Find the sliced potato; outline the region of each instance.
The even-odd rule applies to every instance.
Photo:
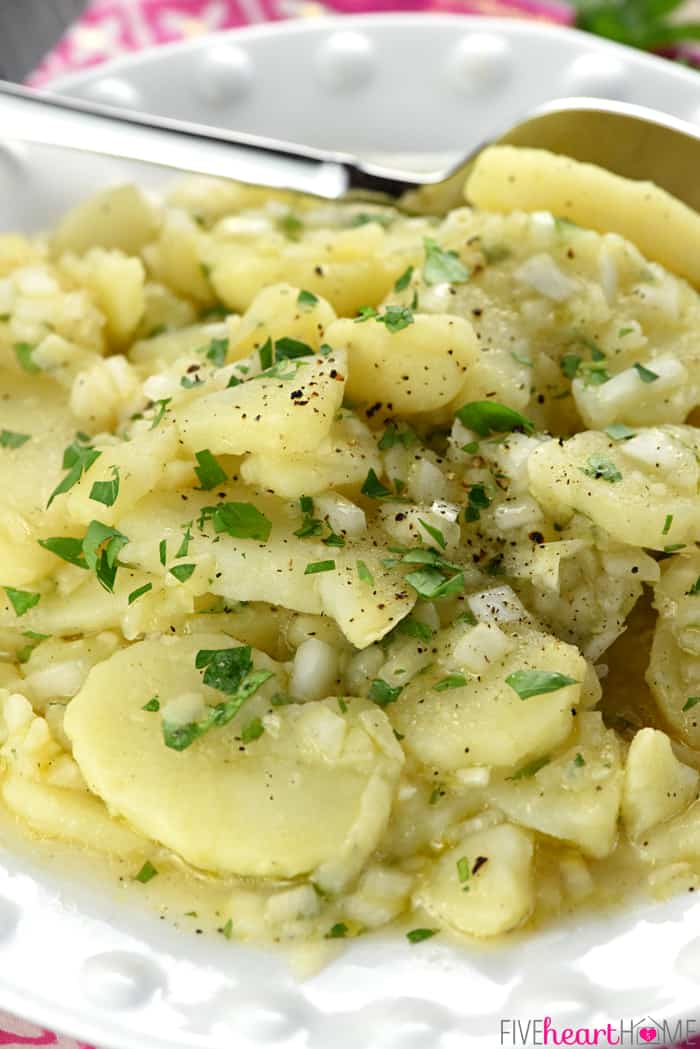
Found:
[[[582,685],[586,677],[586,663],[575,648],[524,624],[504,624],[501,631],[507,642],[503,649],[491,650],[491,640],[479,638],[479,650],[486,653],[481,668],[472,662],[471,653],[465,652],[460,662],[456,647],[452,658],[443,652],[439,665],[414,678],[405,687],[398,701],[388,709],[394,727],[405,737],[404,746],[413,757],[430,768],[452,770],[474,765],[490,765],[511,768],[549,753],[566,739],[573,727],[573,711],[580,701]],[[554,691],[522,700],[505,678],[521,670],[539,670],[562,674],[576,682]],[[464,673],[466,685],[436,692],[433,687],[450,672]],[[464,640],[469,640],[470,630],[481,631],[485,624],[463,630]]]
[[[487,790],[487,797],[515,822],[577,846],[589,856],[602,857],[609,855],[615,847],[622,789],[622,773],[619,742],[612,731],[606,731],[598,712],[584,712],[576,718],[578,732],[575,741],[559,756],[545,762],[538,771],[535,766],[520,768],[513,778],[495,781]]]
[[[51,238],[51,248],[54,255],[59,256],[67,252],[83,254],[93,247],[98,247],[108,250],[120,250],[129,254],[137,254],[143,246],[155,237],[159,226],[159,217],[157,211],[137,187],[129,184],[106,189],[75,206],[63,218]]]
[[[700,215],[652,183],[627,179],[600,168],[543,150],[499,146],[487,149],[481,153],[469,176],[465,190],[468,199],[480,208],[491,211],[548,211],[582,226],[605,232],[616,232],[636,244],[643,253],[696,285],[700,284]]]
[[[168,846],[198,868],[224,873],[273,877],[295,877],[316,871],[326,884],[340,887],[346,877],[353,876],[374,848],[388,820],[403,758],[380,710],[361,700],[349,700],[347,714],[340,714],[337,701],[278,708],[281,730],[273,737],[269,732],[245,746],[239,736],[248,716],[245,707],[227,727],[213,729],[181,753],[164,746],[160,715],[142,710],[149,697],[158,693],[162,707],[184,693],[199,693],[210,705],[222,702],[222,694],[204,685],[194,658],[200,649],[230,648],[233,642],[225,635],[202,635],[195,637],[141,642],[96,666],[66,712],[65,729],[73,744],[75,757],[92,790],[103,798],[112,812],[122,816],[145,835]]]
[[[318,351],[325,340],[325,333],[336,317],[335,312],[326,300],[285,283],[280,283],[266,287],[259,292],[246,311],[230,343],[229,361],[242,359],[261,347],[270,339],[273,343],[280,339],[289,338],[305,343],[314,351]]]
[[[458,931],[480,937],[488,937],[513,930],[525,922],[534,909],[535,901],[533,870],[534,847],[532,834],[518,827],[506,823],[468,835],[455,847],[447,851],[431,867],[413,899],[422,906],[441,923]]]
[[[412,323],[398,332],[391,332],[385,324],[372,319],[363,322],[341,319],[330,325],[326,335],[328,342],[347,351],[349,372],[347,388],[350,399],[369,403],[382,402],[388,411],[408,415],[435,411],[444,407],[455,398],[468,380],[469,370],[477,366],[479,353],[474,332],[467,321],[454,316],[416,314]]]
[[[700,431],[690,427],[663,426],[641,432],[629,441],[617,442],[602,433],[589,432],[578,434],[564,443],[553,440],[535,449],[527,463],[530,491],[547,512],[560,521],[566,521],[576,512],[584,514],[619,542],[659,550],[694,541],[700,533],[699,469],[695,454],[700,448]]]
[[[631,744],[626,763],[622,803],[622,816],[630,837],[637,838],[654,826],[670,819],[682,812],[696,798],[699,776],[698,771],[683,764],[674,756],[669,736],[650,727],[638,731]]]
[[[178,415],[178,424],[184,444],[194,452],[207,448],[213,453],[242,454],[249,452],[285,453],[312,452],[329,433],[334,417],[342,402],[346,375],[346,358],[342,350],[324,357],[306,358],[280,362],[283,377],[260,377],[216,393],[203,395],[184,407]]]

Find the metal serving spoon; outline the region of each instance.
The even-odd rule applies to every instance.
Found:
[[[39,92],[0,80],[0,141],[15,140],[147,162],[184,171],[235,179],[242,182],[297,191],[329,199],[379,197],[420,209],[421,193],[432,199],[438,189],[442,207],[450,207],[460,196],[466,167],[487,143],[469,140],[469,127],[465,128],[466,147],[459,160],[439,170],[418,171],[365,161],[360,157],[143,113],[74,98]],[[700,128],[652,109],[613,101],[572,97],[543,105],[491,141],[545,149],[599,165],[621,175],[652,181],[700,212]],[[444,187],[454,186],[454,202]]]

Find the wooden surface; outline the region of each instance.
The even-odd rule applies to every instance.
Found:
[[[80,13],[86,5],[86,0],[0,0],[0,77],[8,80],[21,81],[39,62],[46,52],[50,50],[66,28]]]

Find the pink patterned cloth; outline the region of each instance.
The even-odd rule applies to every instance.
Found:
[[[326,14],[370,13],[380,11],[422,11],[495,15],[538,19],[568,25],[573,23],[572,6],[558,0],[322,0],[164,0],[92,0],[80,20],[72,26],[29,79],[29,83],[40,86],[59,76],[93,66],[127,52],[258,22],[281,20],[290,17],[311,17]],[[0,1047],[53,1046],[57,1049],[95,1049],[89,1045],[56,1034],[0,1012]],[[680,1049],[700,1049],[700,1039],[695,1039]]]

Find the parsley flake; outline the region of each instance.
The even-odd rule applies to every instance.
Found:
[[[5,587],[5,592],[18,618],[26,614],[29,610],[37,605],[42,597],[39,593],[21,590],[10,587]]]
[[[391,686],[384,680],[380,678],[375,678],[371,683],[367,697],[380,706],[384,707],[396,701],[403,690],[403,686]]]
[[[638,432],[621,423],[616,423],[606,427],[604,432],[613,440],[627,440],[637,435]]]
[[[580,684],[577,680],[561,673],[537,670],[520,670],[512,673],[506,677],[506,683],[517,693],[521,700],[526,700],[535,696],[554,692],[571,685]]]
[[[335,570],[336,566],[335,560],[325,560],[321,561],[308,563],[305,568],[304,575],[310,575],[322,573]]]
[[[112,480],[95,482],[92,486],[90,494],[90,499],[99,502],[108,507],[113,506],[118,496],[120,487],[119,468],[116,466],[111,466]]]
[[[360,580],[366,583],[370,586],[374,586],[374,577],[363,560],[357,560],[357,573]]]
[[[159,872],[150,861],[146,861],[140,870],[135,876],[135,880],[143,884],[147,883],[157,876]]]
[[[531,421],[513,409],[499,403],[490,401],[475,401],[464,405],[455,413],[465,427],[474,431],[481,437],[487,437],[492,434],[519,431],[529,434],[534,432],[535,426]]]
[[[622,475],[613,461],[602,455],[595,454],[588,457],[587,461],[587,466],[580,468],[582,473],[589,477],[598,480],[603,480],[609,483],[617,483],[622,481]]]
[[[658,380],[660,375],[637,362],[633,366],[642,382],[649,384]]]
[[[397,279],[394,285],[394,292],[400,292],[406,289],[410,283],[413,275],[414,269],[413,265],[409,265]]]
[[[433,690],[439,692],[462,687],[467,684],[467,680],[463,673],[451,673],[433,685]]]
[[[369,498],[380,499],[390,497],[394,494],[379,479],[373,468],[370,468],[366,478],[361,488],[361,492]]]
[[[312,292],[305,290],[300,290],[297,299],[298,306],[303,309],[313,309],[319,302],[318,297]]]
[[[425,260],[423,268],[423,279],[426,285],[430,286],[441,283],[464,283],[469,280],[471,272],[461,261],[457,252],[450,250],[443,250],[435,240],[425,237],[424,242]]]
[[[443,532],[438,528],[419,518],[419,523],[423,529],[428,533],[443,550],[446,548],[446,541]]]
[[[406,937],[411,944],[416,944],[433,937],[440,931],[436,929],[418,928],[406,933]]]
[[[37,364],[33,361],[33,353],[36,347],[26,342],[21,342],[14,345],[14,349],[17,361],[21,368],[28,373],[33,374],[38,374],[41,370]]]
[[[160,712],[160,702],[158,696],[154,695],[141,709],[147,712]]]
[[[127,601],[128,605],[132,604],[141,597],[153,589],[153,584],[149,582],[132,591],[128,596]]]
[[[169,571],[179,582],[183,583],[190,579],[196,568],[196,564],[191,563],[172,566]]]
[[[207,448],[195,453],[195,457],[198,464],[195,468],[195,472],[200,482],[201,489],[208,491],[219,485],[224,483],[227,479],[227,475],[214,455]]]
[[[30,440],[30,435],[24,434],[4,429],[0,431],[0,447],[10,449],[17,449]]]
[[[264,727],[260,718],[256,717],[249,722],[243,729],[241,733],[241,740],[244,745],[250,743],[261,737],[264,733]]]
[[[683,712],[687,712],[692,709],[698,704],[700,703],[700,696],[694,696],[688,698],[685,704],[682,709]]]

